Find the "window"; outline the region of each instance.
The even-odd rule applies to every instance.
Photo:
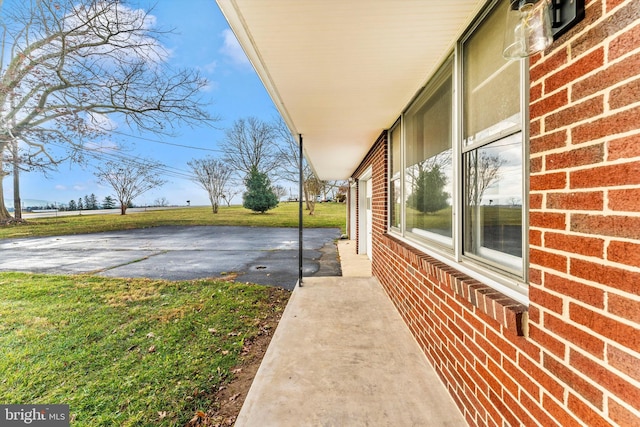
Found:
[[[404,178],[405,188],[405,210],[406,230],[413,235],[435,241],[452,248],[453,225],[452,216],[453,179],[452,158],[452,104],[453,100],[452,75],[452,61],[447,61],[438,74],[427,87],[423,93],[405,115],[406,154]]]
[[[526,211],[525,207],[527,177],[525,146],[527,135],[525,102],[528,86],[523,63],[503,60],[501,53],[505,22],[502,11],[507,7],[506,0],[500,0],[483,16],[460,42],[455,52],[439,69],[389,132],[389,205],[390,231],[421,247],[430,249],[442,258],[456,264],[463,263],[475,271],[503,281],[508,287],[519,288],[525,280]]]
[[[462,44],[463,106],[463,184],[464,204],[463,208],[464,254],[492,263],[497,263],[502,267],[521,275],[523,270],[522,261],[523,142],[521,100],[521,69],[519,61],[506,61],[502,56],[502,43],[504,32],[504,19],[501,13],[494,13],[488,16]]]
[[[389,138],[388,136],[390,151],[389,161],[390,165],[390,184],[389,188],[390,198],[390,205],[389,223],[391,227],[400,230],[401,226],[401,207],[402,203],[401,184],[401,129],[399,121],[389,132]]]

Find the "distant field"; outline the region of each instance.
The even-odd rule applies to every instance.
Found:
[[[284,227],[298,227],[298,203],[281,203],[278,207],[263,214],[255,213],[240,206],[221,207],[218,214],[213,214],[210,207],[195,207],[158,210],[120,215],[90,215],[64,216],[29,219],[26,224],[14,224],[0,226],[0,238],[9,238],[73,234],[144,228],[167,225],[222,225]],[[346,221],[346,205],[338,203],[317,203],[314,216],[310,216],[304,211],[304,226],[308,228],[321,227],[340,228],[344,233]]]

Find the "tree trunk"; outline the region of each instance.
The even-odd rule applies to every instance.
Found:
[[[121,215],[125,215],[126,213],[127,205],[123,203],[122,202],[120,207]]]
[[[22,207],[20,193],[20,176],[18,152],[18,144],[15,140],[12,147],[13,165],[13,183],[14,205],[14,216],[16,220],[22,220]]]
[[[2,158],[3,158],[1,149],[0,152],[0,222],[5,222],[9,220],[13,219],[5,205],[4,196],[3,182],[4,178],[7,174],[4,171]],[[3,149],[7,146],[3,144],[2,147]]]
[[[6,174],[2,172],[2,162],[0,159],[0,222],[5,222],[9,220],[13,219],[5,205],[4,199],[3,180]]]

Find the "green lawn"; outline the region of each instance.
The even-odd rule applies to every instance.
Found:
[[[0,226],[0,238],[7,238],[72,234],[143,228],[166,225],[228,225],[282,227],[298,227],[298,203],[281,203],[278,207],[263,214],[255,213],[240,206],[221,207],[218,214],[213,214],[210,207],[196,207],[161,210],[151,210],[139,213],[98,215],[62,216],[27,220],[27,224],[13,224]],[[344,232],[346,221],[346,205],[338,203],[316,203],[315,216],[309,216],[305,210],[303,223],[306,228],[323,227],[332,227],[339,228]]]
[[[0,273],[0,402],[28,404],[69,404],[75,426],[182,426],[199,410],[205,411],[210,407],[212,391],[232,377],[232,367],[238,364],[243,348],[264,328],[270,316],[282,310],[289,296],[288,292],[276,288],[219,281],[170,282],[153,280],[110,279],[88,276],[52,276],[15,273]]]

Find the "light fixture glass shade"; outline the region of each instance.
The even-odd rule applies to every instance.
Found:
[[[509,0],[503,48],[503,57],[506,59],[519,59],[527,57],[544,50],[551,45],[553,41],[553,37],[551,25],[551,13],[552,13],[550,0]]]

